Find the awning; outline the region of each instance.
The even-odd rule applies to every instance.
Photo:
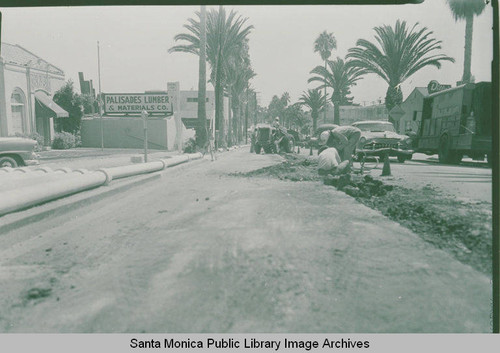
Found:
[[[36,93],[35,91],[35,97],[38,102],[50,110],[54,113],[55,113],[55,117],[61,118],[68,117],[69,117],[69,115],[67,111],[66,111],[54,102],[45,92],[41,91],[37,91]]]

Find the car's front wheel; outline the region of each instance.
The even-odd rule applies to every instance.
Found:
[[[15,168],[18,167],[18,163],[17,162],[13,157],[7,156],[0,156],[0,168],[7,167]]]

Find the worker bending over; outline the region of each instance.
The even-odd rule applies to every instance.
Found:
[[[352,126],[340,126],[334,129],[325,131],[321,133],[320,138],[320,143],[328,147],[334,147],[338,152],[340,156],[342,161],[348,160],[351,164],[352,159],[356,146],[359,141],[361,137],[361,131],[359,128]]]

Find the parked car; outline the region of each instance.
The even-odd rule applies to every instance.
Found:
[[[401,163],[412,158],[413,152],[411,139],[409,136],[396,133],[393,124],[387,121],[361,121],[351,124],[361,130],[361,137],[356,148],[356,154],[358,161],[365,155],[382,157],[386,151],[375,152],[376,150],[390,148],[389,152],[389,156],[396,156],[399,162]]]
[[[35,140],[18,137],[0,137],[0,168],[7,167],[15,168],[21,166],[33,165],[38,164],[39,155],[34,151],[37,143]]]
[[[310,138],[308,147],[313,147],[311,148],[317,149],[320,147],[319,144],[319,137],[321,133],[327,130],[332,130],[339,126],[335,124],[322,124],[317,127],[317,128],[313,134]]]

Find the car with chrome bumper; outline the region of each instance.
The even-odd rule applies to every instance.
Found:
[[[361,130],[361,137],[356,147],[356,158],[361,161],[363,158],[377,156],[382,158],[386,154],[397,157],[398,161],[401,163],[411,159],[414,152],[412,145],[413,141],[409,136],[396,133],[393,124],[387,121],[361,121],[351,124]]]
[[[18,137],[0,137],[0,168],[7,167],[15,168],[22,166],[35,165],[39,164],[39,155],[35,151],[37,141],[30,139]]]

